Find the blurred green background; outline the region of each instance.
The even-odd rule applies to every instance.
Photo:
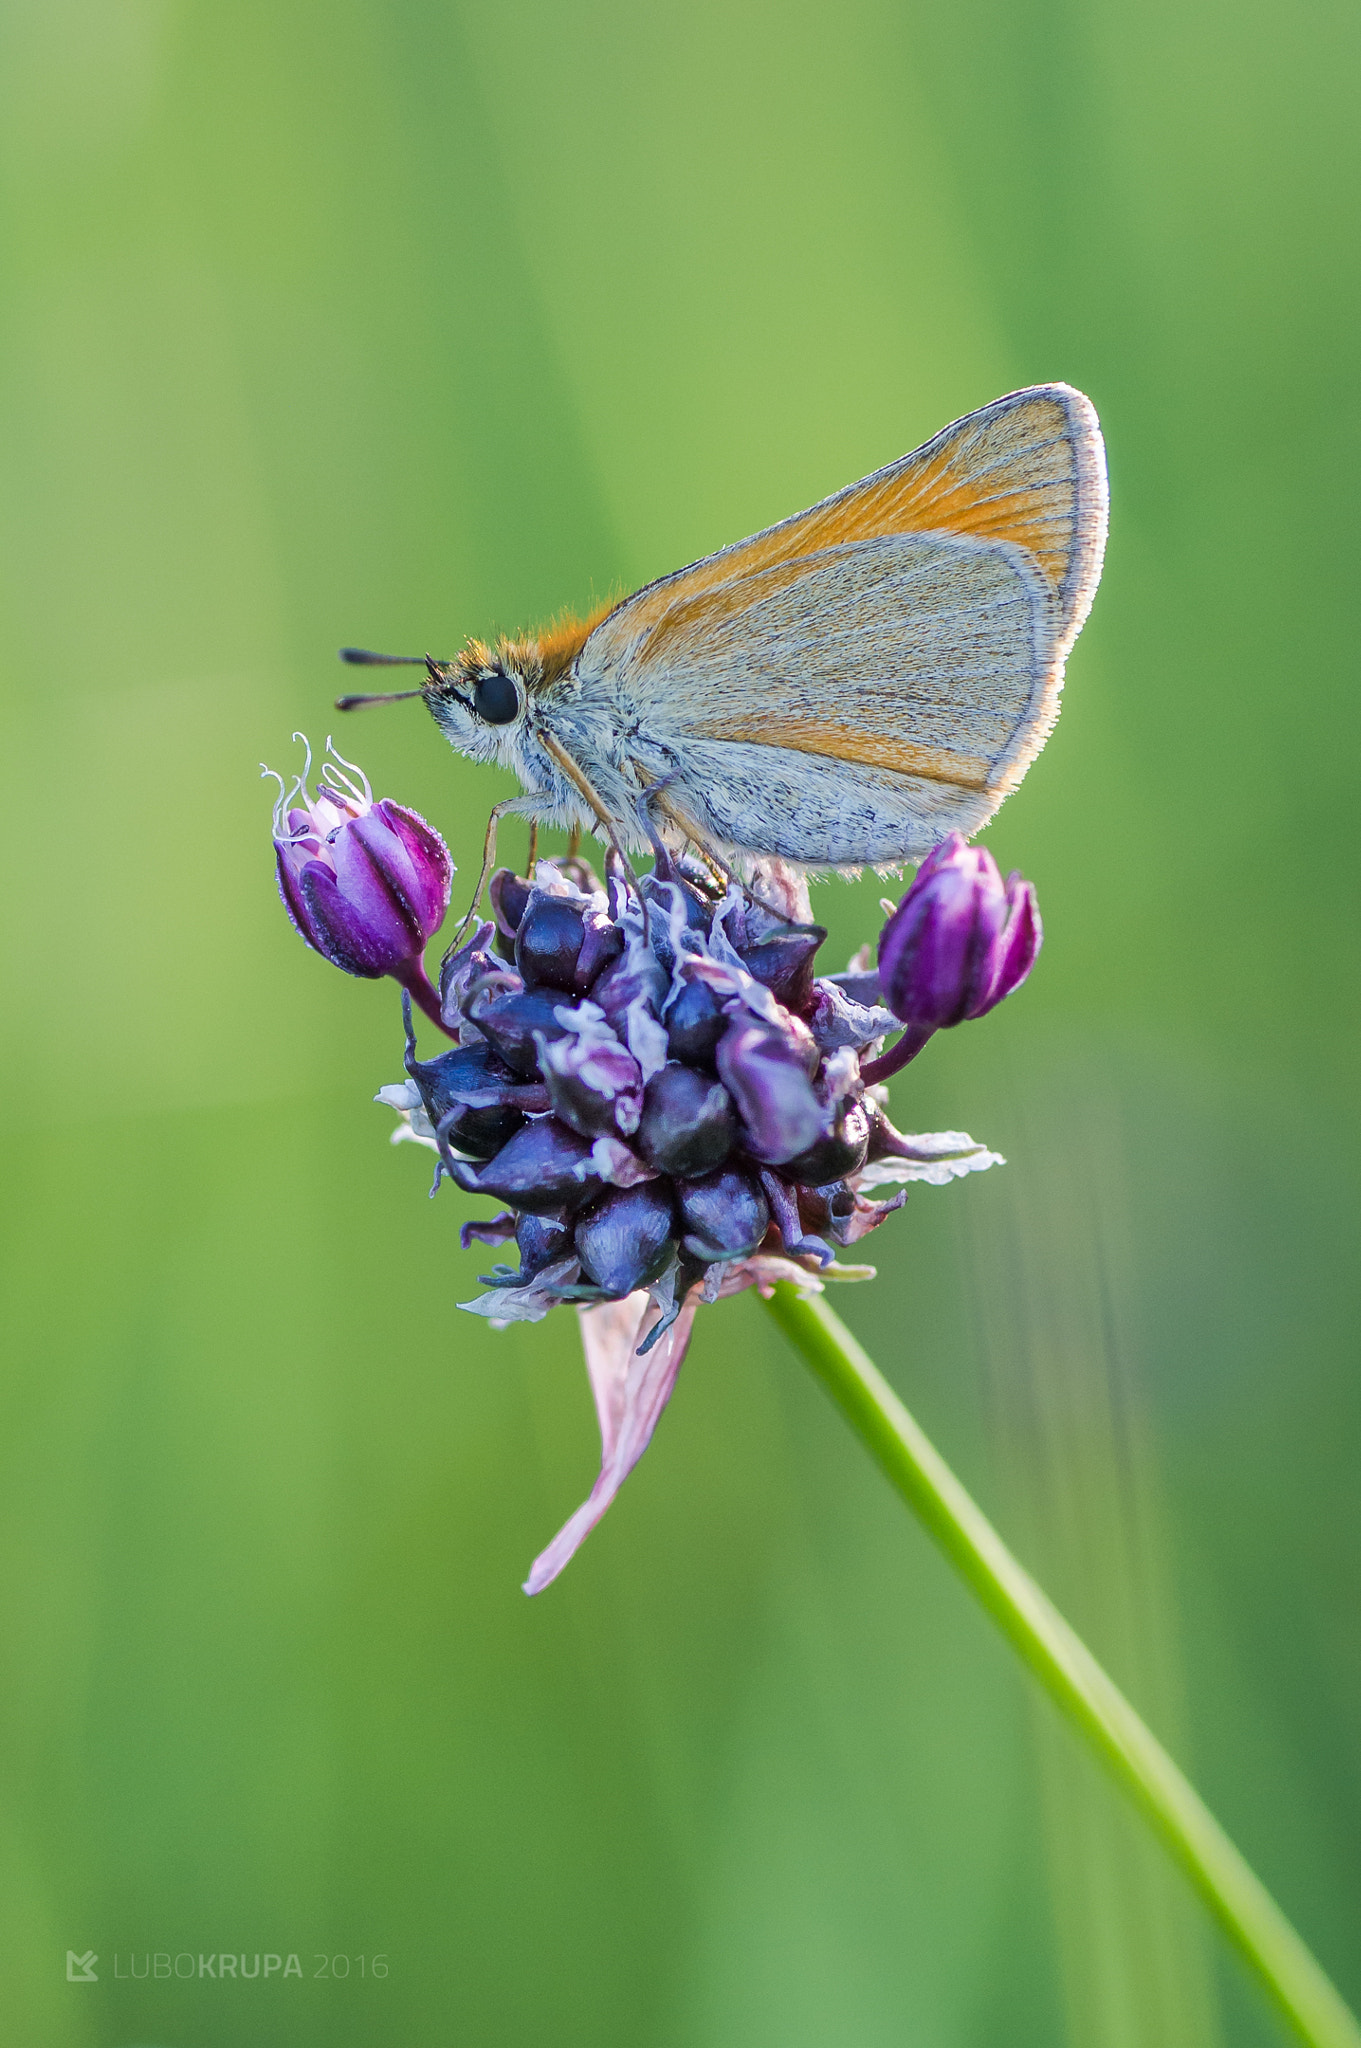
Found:
[[[934,1047],[893,1089],[900,1125],[968,1128],[1009,1155],[1005,1170],[914,1198],[874,1242],[882,1277],[836,1304],[1178,1755],[1348,1995],[1361,2000],[1361,1398],[1356,1367],[1358,894],[1355,859],[1359,15],[1333,0],[809,5],[429,0],[7,0],[0,51],[6,1362],[0,1400],[0,1978],[6,2038],[36,2048],[425,2043],[852,2048],[1266,2048],[1276,2023],[748,1299],[706,1313],[655,1447],[562,1583],[530,1604],[518,1580],[591,1481],[598,1446],[571,1319],[499,1335],[455,1311],[488,1257],[456,1252],[461,1196],[426,1203],[427,1165],[369,1098],[401,1069],[396,991],[345,980],[299,944],[274,896],[260,758],[290,767],[295,726],[325,741],[342,641],[434,652],[649,578],[814,500],[1018,384],[1063,377],[1094,396],[1110,443],[1113,513],[1107,572],[1053,741],[987,842],[1037,881],[1049,941],[1022,997]],[[497,779],[458,762],[414,705],[345,727],[374,784],[440,824],[468,881]],[[146,1956],[296,1951],[301,1979],[126,1981]],[[820,891],[837,964],[877,927],[875,882]],[[98,1951],[98,1983],[67,1984],[65,1950]]]

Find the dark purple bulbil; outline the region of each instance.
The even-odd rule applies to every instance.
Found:
[[[505,984],[499,989],[480,988],[462,1013],[464,1017],[509,1067],[523,1077],[537,1074],[539,1061],[539,1049],[536,1034],[548,1040],[564,1036],[564,1029],[555,1012],[564,999],[560,992],[545,988],[531,989]],[[509,977],[502,975],[502,983],[509,984]]]
[[[698,1263],[709,1264],[744,1257],[759,1249],[770,1226],[770,1209],[758,1177],[752,1170],[733,1167],[682,1182],[677,1192],[683,1251]]]
[[[514,956],[516,967],[528,989],[544,987],[577,996],[584,995],[604,968],[620,956],[625,942],[622,928],[601,912],[565,898],[548,895],[534,890],[515,929]]]
[[[688,979],[668,1007],[665,1019],[669,1054],[673,1059],[698,1064],[711,1064],[728,1026],[721,999],[703,981]]]
[[[492,1158],[480,1166],[452,1155],[449,1118],[435,1126],[446,1171],[467,1192],[487,1194],[533,1215],[564,1215],[574,1213],[599,1195],[604,1182],[593,1167],[590,1144],[554,1117],[544,1117],[524,1124]]]
[[[492,877],[487,891],[495,925],[495,946],[500,956],[509,961],[514,961],[515,937],[534,885],[530,879],[521,877],[508,869],[498,869]]]
[[[817,1185],[845,1178],[860,1171],[866,1162],[870,1135],[870,1115],[862,1099],[844,1101],[826,1134],[819,1137],[807,1151],[788,1163],[787,1174],[797,1182]]]
[[[608,1189],[577,1221],[574,1234],[576,1250],[584,1275],[610,1297],[622,1297],[659,1276],[671,1260],[675,1215],[669,1182],[661,1176],[632,1187]]]
[[[450,1144],[472,1159],[487,1160],[495,1156],[524,1123],[523,1106],[547,1107],[546,1101],[528,1102],[545,1091],[532,1085],[512,1087],[514,1078],[488,1047],[468,1046],[454,1049],[424,1063],[414,1058],[414,1042],[409,1036],[405,1068],[419,1090],[426,1113],[434,1127],[443,1128]]]
[[[717,1050],[718,1072],[733,1098],[742,1121],[746,1145],[752,1156],[772,1165],[789,1161],[814,1144],[823,1133],[824,1112],[814,1087],[810,1066],[816,1071],[816,1048],[806,1047],[792,1029],[797,1019],[773,1022],[747,1012],[733,1018]]]
[[[642,1115],[637,1134],[637,1147],[646,1162],[662,1173],[677,1175],[703,1174],[724,1164],[739,1136],[738,1120],[731,1096],[717,1078],[677,1060],[669,1060],[647,1084]]]
[[[570,1226],[560,1219],[526,1213],[520,1217],[514,1234],[524,1271],[533,1276],[569,1253],[572,1247],[572,1232]]]

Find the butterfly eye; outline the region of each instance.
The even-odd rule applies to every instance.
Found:
[[[503,725],[512,721],[517,715],[519,708],[519,695],[514,681],[501,670],[489,676],[476,678],[474,684],[474,708],[479,718],[490,725]]]

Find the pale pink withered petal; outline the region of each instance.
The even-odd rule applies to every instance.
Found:
[[[639,1347],[662,1313],[644,1291],[579,1310],[584,1350],[601,1431],[602,1465],[591,1494],[533,1564],[523,1590],[533,1596],[555,1579],[602,1517],[646,1448],[673,1389],[688,1344],[697,1304],[694,1295],[683,1307],[677,1320],[650,1351],[640,1357]]]

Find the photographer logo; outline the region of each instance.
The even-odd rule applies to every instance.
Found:
[[[111,1971],[113,1981],[145,1981],[204,1980],[240,1982],[303,1979],[338,1981],[386,1980],[390,1974],[388,1953],[314,1953],[306,1970],[299,1952],[163,1952],[113,1953]],[[66,1950],[66,1979],[73,1984],[99,1982],[95,1966],[100,1957],[93,1949],[81,1954]]]

